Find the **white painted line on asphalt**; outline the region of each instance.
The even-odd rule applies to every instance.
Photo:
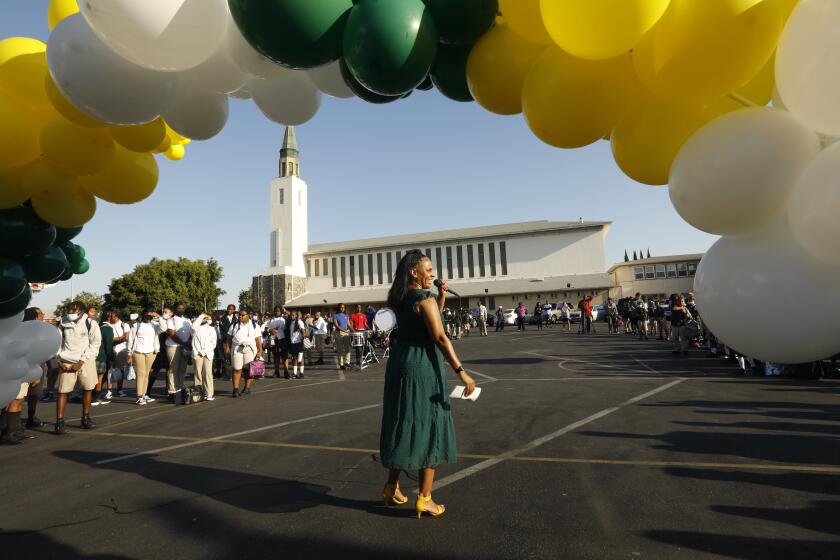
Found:
[[[148,455],[152,455],[183,448],[204,444],[255,433],[321,419],[381,407],[381,403],[369,405],[322,414],[300,419],[287,421],[270,425],[213,437],[201,439],[194,441],[121,456],[97,461],[95,465],[102,465],[131,459]]]
[[[471,369],[467,369],[465,368],[467,372],[478,376],[488,380],[490,381],[494,381],[498,380],[496,378],[480,372]]]
[[[669,389],[686,380],[684,377],[676,380],[625,401],[613,407],[605,409],[588,417],[568,425],[556,431],[529,442],[522,446],[476,464],[439,480],[435,482],[434,486],[436,490],[444,487],[487,469],[515,456],[521,455],[572,431],[649,397]]]
[[[646,380],[673,379],[673,376],[658,375],[654,376],[646,375],[631,376],[623,375],[603,375],[601,376],[560,377],[552,378],[497,378],[496,381],[503,382],[529,382],[533,381],[540,382],[552,382],[556,381],[560,382],[571,381],[602,381],[617,380],[621,381],[630,380]]]
[[[630,355],[631,358],[643,367],[647,369],[651,372],[655,374],[658,374],[659,372],[646,363],[640,360],[634,356]]]

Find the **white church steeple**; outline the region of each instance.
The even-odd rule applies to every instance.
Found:
[[[270,262],[267,274],[283,274],[306,278],[304,255],[308,249],[308,224],[307,185],[300,177],[300,159],[294,127],[288,126],[285,131],[283,145],[280,151],[279,168],[279,176],[271,182],[270,195]]]

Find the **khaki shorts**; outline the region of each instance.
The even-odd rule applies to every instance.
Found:
[[[255,350],[249,346],[243,346],[241,351],[238,349],[232,353],[232,368],[237,371],[242,370],[244,366],[252,362],[255,358]]]
[[[20,390],[15,400],[20,400],[26,398],[28,394],[30,384],[26,382],[22,382]]]
[[[81,369],[78,372],[64,371],[59,372],[58,391],[61,394],[71,393],[75,388],[78,383],[84,391],[89,391],[95,388],[97,381],[97,375],[95,362],[89,361],[84,363]]]

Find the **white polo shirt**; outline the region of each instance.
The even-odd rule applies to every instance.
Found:
[[[174,340],[173,337],[167,337],[166,342],[166,347],[176,347],[180,346],[190,338],[191,334],[191,322],[185,317],[173,316],[167,320],[167,329],[174,330],[178,341]]]
[[[241,345],[249,346],[256,349],[256,338],[261,337],[262,333],[250,321],[244,324],[240,323],[234,323],[230,328],[227,334],[232,337],[232,346],[235,348]]]
[[[273,317],[269,320],[268,325],[268,329],[277,329],[277,333],[274,335],[277,340],[281,340],[285,338],[285,330],[286,322],[284,317]]]

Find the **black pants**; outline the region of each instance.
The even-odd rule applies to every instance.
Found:
[[[517,317],[517,330],[525,331],[525,326],[524,317]]]

